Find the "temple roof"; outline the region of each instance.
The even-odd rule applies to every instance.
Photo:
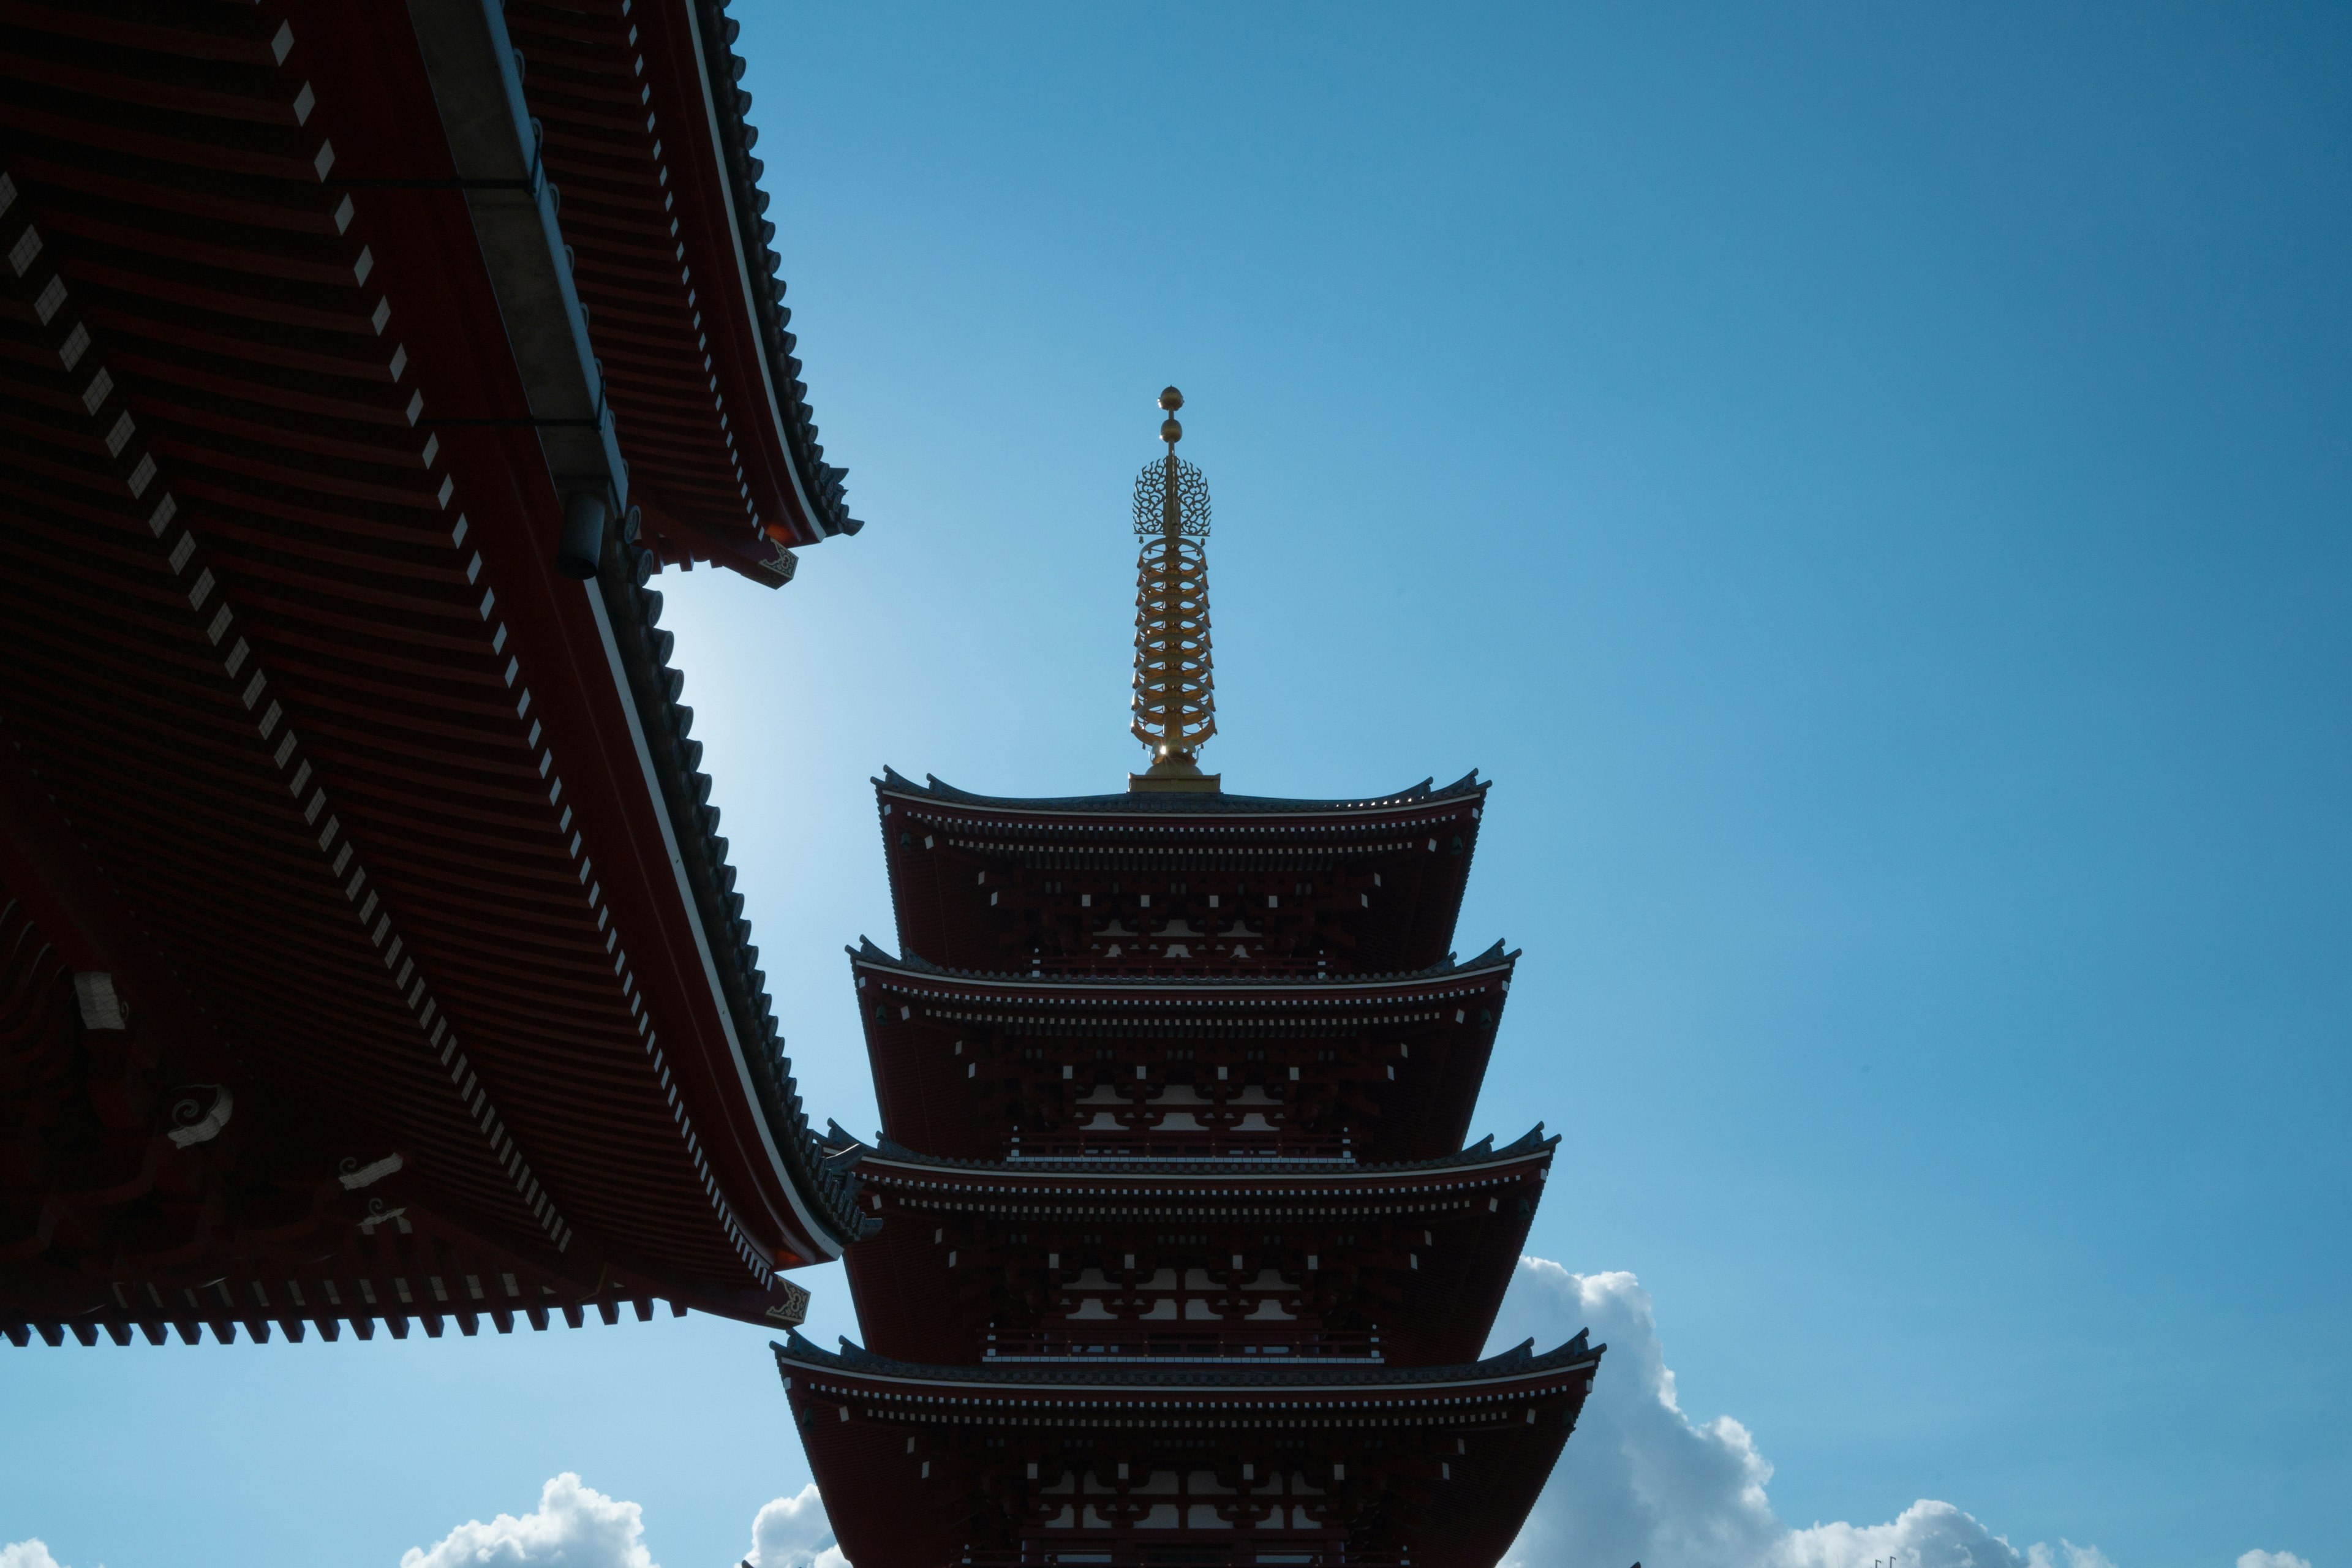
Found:
[[[827,463],[811,412],[769,216],[742,60],[731,47],[740,28],[721,0],[668,0],[596,14],[545,0],[517,0],[502,8],[525,101],[542,132],[543,165],[565,196],[561,217],[574,248],[574,275],[632,478],[632,498],[644,503],[644,537],[667,561],[709,560],[772,587],[790,579],[794,561],[779,545],[807,545],[862,527],[846,510],[843,469]],[[649,268],[648,257],[676,258],[672,266]]]
[[[1218,1366],[1026,1363],[950,1366],[900,1362],[875,1354],[842,1338],[838,1353],[823,1351],[794,1331],[784,1344],[772,1343],[781,1373],[788,1377],[793,1368],[934,1385],[1048,1385],[1108,1390],[1171,1388],[1277,1392],[1303,1388],[1363,1387],[1405,1391],[1511,1382],[1598,1363],[1607,1346],[1589,1344],[1589,1329],[1551,1351],[1537,1354],[1532,1339],[1499,1354],[1473,1363],[1439,1366],[1407,1367],[1358,1363],[1321,1366],[1304,1360],[1286,1364],[1223,1363]]]
[[[1388,973],[1268,974],[1246,973],[1182,975],[1089,972],[1057,973],[973,971],[943,967],[913,954],[895,955],[861,935],[859,946],[845,948],[856,964],[892,970],[909,974],[982,984],[1019,990],[1052,990],[1076,994],[1144,988],[1157,994],[1198,989],[1327,992],[1392,988],[1399,985],[1465,977],[1515,965],[1521,950],[1507,950],[1501,939],[1466,963],[1452,958],[1422,970]]]
[[[10,799],[0,838],[79,847],[10,879],[67,904],[41,915],[51,942],[102,950],[173,1073],[224,1037],[227,1065],[183,1075],[236,1089],[237,1148],[331,1146],[364,1165],[399,1149],[416,1235],[424,1210],[551,1279],[630,1277],[633,1289],[761,1313],[777,1266],[835,1255],[861,1224],[804,1125],[658,617],[630,508],[695,522],[703,501],[656,481],[665,463],[737,446],[745,456],[707,517],[749,541],[755,519],[785,521],[793,476],[760,456],[765,333],[731,228],[751,226],[725,139],[750,145],[711,0],[638,0],[632,20],[551,5],[199,8],[118,37],[65,3],[16,6],[0,80],[20,108],[0,196],[11,268],[5,393],[26,416],[2,439],[11,531],[5,762],[54,831]],[[570,498],[603,496],[602,559],[551,552]],[[678,280],[623,289],[656,224]],[[692,419],[663,416],[659,385],[692,381]],[[207,1210],[216,1249],[236,1232]],[[156,81],[210,86],[156,99]]]
[[[753,96],[739,85],[747,64],[732,47],[740,24],[726,15],[727,0],[693,0],[698,39],[711,57],[701,81],[723,142],[728,178],[726,193],[759,319],[758,329],[776,406],[802,490],[822,534],[857,533],[864,524],[847,511],[844,482],[847,469],[825,463],[796,349],[779,253],[772,247],[777,226],[764,216],[770,202],[760,184],[766,166],[752,152],[760,133],[748,121]]]
[[[919,785],[887,766],[883,777],[873,781],[882,794],[930,804],[1052,816],[1207,816],[1274,817],[1369,815],[1482,799],[1491,784],[1479,781],[1475,770],[1444,788],[1433,788],[1433,779],[1385,795],[1350,799],[1294,799],[1204,792],[1141,792],[1061,797],[1000,797],[965,792],[930,775]]]
[[[609,561],[597,584],[614,633],[614,647],[637,703],[651,773],[659,784],[677,842],[676,864],[692,898],[711,951],[712,971],[743,1046],[743,1069],[778,1154],[814,1210],[813,1218],[840,1241],[854,1241],[868,1227],[854,1208],[855,1184],[827,1161],[806,1116],[776,1018],[749,921],[744,919],[728,839],[719,834],[720,809],[708,804],[712,780],[699,768],[703,745],[690,738],[694,710],[677,700],[684,678],[669,662],[675,637],[657,628],[664,603],[660,592],[638,584]]]
[[[1368,1163],[1341,1159],[1255,1159],[1230,1156],[1171,1159],[1082,1158],[1025,1161],[966,1160],[920,1153],[880,1136],[869,1146],[835,1124],[829,1125],[827,1163],[851,1168],[875,1159],[950,1173],[1003,1177],[1071,1177],[1293,1178],[1371,1182],[1394,1177],[1459,1173],[1519,1163],[1539,1154],[1548,1157],[1561,1141],[1559,1134],[1546,1138],[1542,1122],[1508,1145],[1496,1149],[1491,1135],[1453,1154],[1423,1161]]]

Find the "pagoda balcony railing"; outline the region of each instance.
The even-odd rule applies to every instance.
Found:
[[[1152,1362],[1156,1363],[1290,1362],[1381,1363],[1383,1360],[1378,1331],[1297,1330],[1269,1323],[1255,1330],[1241,1325],[1149,1327],[1132,1322],[1095,1327],[1069,1325],[1039,1329],[987,1331],[982,1357],[989,1362]]]
[[[1071,1531],[1071,1540],[1025,1541],[1020,1548],[961,1552],[950,1559],[947,1568],[1412,1568],[1411,1552],[1352,1550],[1341,1539],[1314,1538],[1207,1542],[1151,1538],[1161,1531],[1126,1532],[1107,1539],[1100,1531]]]
[[[1136,1159],[1160,1161],[1284,1160],[1353,1162],[1355,1157],[1349,1134],[1267,1133],[1211,1131],[1197,1132],[1140,1131],[1121,1129],[1029,1135],[1013,1134],[1007,1159],[1023,1162]]]

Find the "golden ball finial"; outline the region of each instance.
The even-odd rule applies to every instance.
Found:
[[[1165,388],[1160,395],[1158,401],[1162,409],[1171,414],[1181,409],[1183,405],[1184,399],[1178,388],[1171,385]]]
[[[1181,425],[1175,419],[1171,417],[1164,421],[1160,433],[1160,438],[1171,447],[1181,440],[1182,433]]]

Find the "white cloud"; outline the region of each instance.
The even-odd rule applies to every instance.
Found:
[[[1523,1258],[1498,1318],[1490,1350],[1533,1338],[1546,1349],[1587,1326],[1610,1352],[1576,1434],[1502,1568],[1617,1568],[1637,1562],[1696,1568],[1869,1568],[1875,1561],[1909,1568],[2117,1568],[2096,1547],[2035,1543],[2021,1551],[1948,1502],[1921,1500],[1885,1524],[1835,1522],[1792,1530],[1774,1514],[1766,1489],[1773,1472],[1744,1426],[1727,1415],[1696,1424],[1678,1406],[1674,1374],[1664,1363],[1650,1297],[1629,1272],[1575,1275],[1551,1261]],[[434,1548],[406,1552],[400,1568],[656,1568],[644,1543],[640,1505],[604,1497],[568,1472],[547,1481],[536,1513],[461,1525]],[[742,1568],[852,1568],[838,1546],[815,1485],[759,1509]],[[61,1568],[38,1539],[0,1548],[0,1568]],[[2235,1568],[2313,1568],[2309,1561],[2288,1552],[2245,1552]]]
[[[1727,1415],[1695,1424],[1677,1404],[1674,1374],[1664,1363],[1650,1296],[1628,1272],[1576,1275],[1546,1259],[1522,1258],[1489,1345],[1500,1349],[1531,1337],[1545,1350],[1587,1325],[1610,1352],[1575,1435],[1507,1561],[1513,1568],[1616,1568],[1637,1561],[1696,1568],[1864,1568],[1890,1558],[1905,1568],[2116,1568],[2095,1548],[2034,1545],[2023,1552],[1949,1503],[1922,1500],[1887,1523],[1860,1526],[1841,1522],[1792,1530],[1775,1515],[1765,1489],[1773,1471],[1743,1426]],[[2239,1568],[2276,1568],[2242,1560]]]
[[[2046,1545],[2036,1543],[2027,1551],[2028,1568],[2117,1568],[2112,1560],[2095,1547],[2081,1547],[2062,1540],[2059,1552],[2053,1554]]]
[[[750,1568],[850,1568],[836,1544],[817,1488],[811,1482],[796,1497],[774,1499],[761,1509],[752,1523],[752,1548],[743,1562]]]
[[[545,1482],[537,1511],[520,1517],[501,1513],[487,1524],[477,1520],[459,1526],[432,1549],[409,1549],[401,1558],[401,1568],[656,1568],[643,1541],[642,1510],[637,1503],[614,1500],[583,1485],[579,1475],[568,1471]],[[16,1567],[0,1561],[0,1568]]]
[[[0,1568],[61,1568],[43,1541],[37,1538],[32,1538],[21,1542],[0,1545]],[[2292,1560],[2282,1558],[2278,1560],[2283,1565]],[[2308,1568],[2308,1564],[2302,1564],[2299,1568]]]

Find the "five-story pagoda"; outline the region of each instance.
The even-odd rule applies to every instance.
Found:
[[[1496,945],[1465,963],[1449,952],[1487,786],[1475,779],[1353,801],[1227,795],[1196,760],[1214,727],[1203,550],[1210,508],[1199,469],[1177,457],[1179,394],[1167,389],[1162,456],[1138,480],[1139,566],[1134,731],[1152,758],[1122,795],[1052,799],[989,798],[885,772],[877,792],[902,953],[861,944],[851,959],[885,1131],[872,1147],[835,1130],[834,1159],[856,1166],[875,1234],[845,1257],[866,1344],[828,1354],[797,1335],[776,1351],[791,1405],[844,1552],[860,1568],[944,1568],[944,1564],[1417,1564],[1489,1568],[1509,1545],[1573,1427],[1602,1350],[1585,1342],[1478,1359],[1544,1187],[1557,1138],[1463,1145],[1517,956]]]

